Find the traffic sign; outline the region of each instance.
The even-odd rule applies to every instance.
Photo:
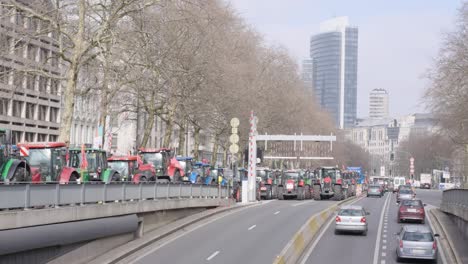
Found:
[[[238,153],[239,149],[239,146],[236,144],[231,144],[229,148],[229,151],[233,154],[234,154]]]
[[[230,122],[230,123],[233,128],[237,128],[238,127],[240,122],[238,118],[232,118]]]
[[[230,137],[230,143],[235,144],[237,144],[239,141],[239,136],[236,134],[232,134]]]
[[[21,146],[19,147],[20,151],[20,156],[26,157],[29,156],[29,149],[27,147]]]
[[[231,133],[233,134],[237,134],[238,132],[238,128],[231,128]]]

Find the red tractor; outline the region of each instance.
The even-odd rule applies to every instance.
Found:
[[[80,177],[80,176],[76,169],[67,166],[67,149],[65,143],[59,142],[51,142],[47,143],[19,143],[18,146],[25,157],[31,169],[31,180],[36,183],[45,182],[56,182],[63,183],[76,182]]]
[[[332,167],[322,167],[317,169],[316,169],[315,173],[316,179],[313,186],[313,194],[315,200],[329,199],[336,200],[343,200],[345,197],[343,188],[343,180],[341,176],[341,172],[338,168]]]
[[[175,158],[171,149],[166,148],[156,149],[141,148],[139,151],[139,154],[142,160],[143,164],[152,164],[156,172],[156,180],[162,182],[181,182],[185,173],[183,168],[177,159]]]
[[[155,181],[156,177],[156,171],[152,164],[143,164],[139,156],[133,155],[131,156],[112,156],[107,159],[109,167],[119,173],[122,181],[131,181],[135,183],[150,181]]]

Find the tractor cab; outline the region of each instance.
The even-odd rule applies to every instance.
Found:
[[[27,182],[31,181],[30,176],[30,168],[26,161],[19,159],[17,152],[17,147],[11,144],[11,131],[7,129],[0,129],[0,182],[6,183],[15,182]]]
[[[79,179],[79,175],[76,169],[68,166],[66,161],[67,151],[65,143],[59,142],[47,142],[45,143],[23,143],[17,144],[21,151],[27,151],[24,155],[27,162],[31,168],[32,182],[54,182],[58,181],[61,183],[75,182]]]
[[[151,164],[154,168],[156,172],[156,176],[157,180],[167,182],[180,182],[185,175],[184,170],[178,160],[174,157],[173,153],[170,149],[164,148],[158,149],[140,148],[139,154],[144,164]]]
[[[121,177],[122,181],[132,181],[133,179],[134,174],[137,172],[138,168],[138,160],[137,156],[112,156],[107,159],[108,166],[112,169],[119,173],[120,177]]]
[[[189,175],[189,181],[192,183],[200,183],[204,182],[204,180],[209,173],[209,171],[210,165],[202,162],[195,162],[192,167],[192,170]]]
[[[211,167],[209,171],[209,173],[205,178],[205,179],[204,183],[208,185],[211,184],[219,184],[226,187],[227,181],[224,176],[224,169],[219,167]]]
[[[194,162],[193,157],[176,157],[177,160],[182,168],[182,170],[184,173],[184,177],[182,177],[182,180],[185,182],[189,182],[189,181],[193,183],[191,179],[191,175],[194,169]]]
[[[262,184],[266,184],[270,185],[276,182],[276,178],[275,178],[273,173],[270,169],[261,167],[260,167],[256,169],[256,173],[258,179],[259,177]]]
[[[343,181],[341,172],[338,168],[334,167],[321,167],[316,170],[315,173],[318,179],[314,184],[314,199],[318,200],[323,199],[327,199],[332,198],[335,200],[344,200],[344,194],[342,189],[342,185]]]
[[[81,182],[98,181],[102,181],[108,183],[112,181],[119,181],[121,176],[115,170],[109,169],[107,161],[107,154],[105,150],[94,148],[88,144],[86,144],[81,148],[69,148],[69,155],[70,157],[69,162],[70,166],[77,169],[81,176]]]

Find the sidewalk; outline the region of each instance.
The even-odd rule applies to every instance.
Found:
[[[433,209],[431,211],[438,221],[443,228],[446,234],[446,238],[450,243],[452,250],[454,250],[456,254],[458,259],[463,263],[468,263],[468,239],[464,238],[462,233],[459,229],[455,221],[447,214],[438,209]]]

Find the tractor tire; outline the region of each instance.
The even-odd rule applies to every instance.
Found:
[[[283,187],[278,187],[278,200],[284,200],[283,189]]]
[[[333,200],[338,201],[340,201],[344,199],[344,195],[343,193],[342,186],[337,184],[338,185],[334,185],[334,193]]]
[[[273,195],[272,193],[272,189],[271,185],[268,189],[267,187],[267,191],[266,195],[265,200],[271,200]]]
[[[314,200],[321,200],[321,195],[320,197],[321,190],[321,186],[319,185],[314,185],[313,188],[313,196]]]
[[[79,177],[76,173],[72,173],[70,176],[69,181],[69,183],[76,183]]]
[[[181,182],[181,175],[179,170],[176,170],[173,176],[173,181],[176,182]]]
[[[302,187],[298,187],[297,194],[297,200],[304,200],[305,196],[304,198],[304,188]]]
[[[311,189],[309,185],[308,184],[305,188],[305,199],[309,200],[310,199],[312,198]]]
[[[111,178],[111,182],[119,182],[121,180],[120,175],[119,173],[114,173]]]
[[[29,178],[30,173],[26,171],[26,173],[25,174],[25,169],[21,167],[17,167],[15,172],[14,173],[13,178],[9,181],[12,182],[26,182],[31,181]]]
[[[367,236],[367,230],[366,230],[362,232],[363,237],[364,236]]]

